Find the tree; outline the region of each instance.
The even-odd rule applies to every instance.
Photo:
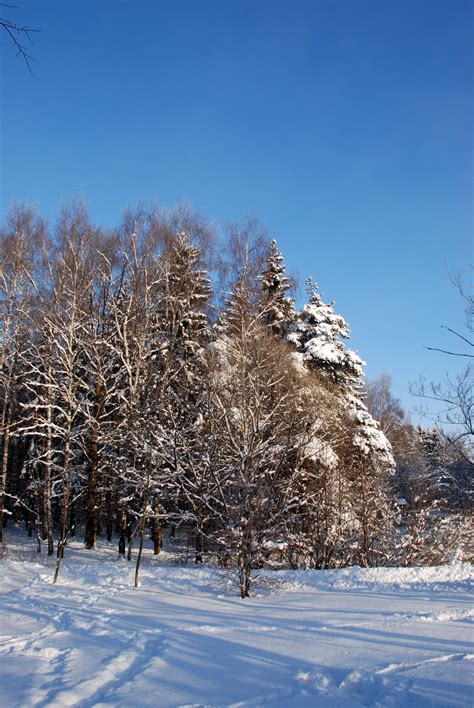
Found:
[[[455,349],[448,350],[435,347],[427,347],[428,350],[442,353],[454,358],[467,359],[467,363],[461,372],[456,374],[448,373],[440,382],[428,381],[421,376],[417,384],[412,384],[410,388],[412,394],[425,399],[435,401],[442,406],[436,417],[436,424],[445,431],[451,444],[455,446],[460,441],[465,441],[466,461],[472,465],[474,452],[474,366],[470,359],[474,359],[473,347],[474,307],[474,297],[466,290],[460,275],[452,275],[451,280],[458,290],[465,303],[466,331],[465,335],[447,326],[442,326],[455,337],[466,350],[462,351]]]
[[[60,513],[57,561],[54,582],[57,580],[69,530],[68,514],[74,490],[81,487],[80,481],[91,459],[88,437],[86,354],[85,347],[89,322],[89,298],[94,270],[91,260],[94,253],[92,246],[93,232],[83,208],[79,205],[63,212],[57,226],[56,246],[47,257],[48,283],[38,298],[39,307],[35,315],[38,334],[25,358],[26,388],[31,395],[24,405],[25,417],[22,433],[44,443],[35,447],[36,464],[41,463],[45,471],[44,486],[49,508],[52,495],[59,503]],[[48,507],[47,515],[48,537],[52,536],[51,514]]]
[[[308,426],[300,431],[297,445],[300,470],[295,497],[298,501],[288,522],[286,532],[287,544],[285,557],[292,567],[328,568],[343,564],[346,557],[345,549],[349,535],[350,511],[348,505],[348,481],[343,460],[348,437],[338,395],[334,388],[321,380],[314,372],[300,367],[304,389],[304,408],[308,421]]]
[[[19,400],[18,378],[21,352],[27,336],[26,318],[35,288],[35,273],[39,266],[38,258],[44,233],[44,225],[31,209],[18,207],[9,214],[7,227],[0,232],[0,455],[0,542],[3,534],[7,477],[9,463],[10,443],[18,422]]]
[[[423,428],[420,424],[415,431],[415,451],[408,464],[398,466],[394,484],[394,488],[399,505],[398,561],[407,565],[418,564],[438,564],[455,560],[470,559],[470,542],[468,530],[471,521],[472,505],[472,479],[464,478],[453,447],[442,432],[436,428]]]
[[[354,351],[345,348],[341,339],[348,339],[350,335],[347,324],[341,316],[334,313],[333,308],[333,303],[324,303],[313,280],[308,277],[307,284],[308,303],[304,305],[289,333],[288,339],[297,349],[301,354],[303,359],[310,367],[315,369],[327,380],[343,388],[345,392],[353,391],[359,384],[362,374],[362,367],[364,363]]]
[[[391,440],[399,426],[403,424],[405,418],[405,414],[399,400],[394,397],[391,391],[391,376],[387,373],[382,373],[376,380],[365,382],[365,402],[369,412],[379,423],[381,429],[387,437]]]
[[[203,268],[203,258],[200,249],[193,245],[188,235],[183,232],[177,235],[171,247],[163,255],[164,278],[161,299],[158,310],[161,359],[159,376],[162,382],[166,382],[157,414],[160,419],[168,441],[164,463],[169,475],[162,491],[162,500],[168,508],[169,517],[176,525],[185,522],[195,525],[196,561],[202,560],[204,545],[206,521],[209,515],[206,498],[207,490],[203,488],[204,479],[213,484],[208,475],[209,455],[203,423],[204,416],[208,407],[208,360],[206,356],[206,348],[212,338],[207,311],[211,295],[211,285],[207,273]]]
[[[417,384],[412,384],[410,390],[415,396],[437,402],[441,407],[435,417],[438,438],[443,439],[448,446],[452,457],[450,464],[443,466],[436,474],[436,491],[433,504],[437,511],[430,511],[428,521],[424,523],[432,535],[433,521],[443,522],[446,530],[444,534],[437,534],[438,543],[431,546],[438,549],[438,560],[461,557],[472,560],[472,553],[469,549],[470,545],[468,527],[472,522],[472,516],[474,496],[474,372],[472,347],[474,346],[473,333],[474,297],[466,288],[460,275],[452,275],[451,279],[465,302],[466,330],[465,334],[446,326],[443,327],[453,335],[463,348],[444,349],[437,347],[426,347],[431,351],[439,352],[453,359],[467,360],[466,364],[459,374],[448,373],[441,381],[428,381],[421,376]]]
[[[388,528],[388,520],[391,516],[387,478],[394,466],[394,462],[390,444],[378,424],[370,414],[362,398],[363,392],[361,381],[363,374],[363,362],[355,352],[345,347],[342,340],[349,338],[349,329],[344,319],[333,311],[333,303],[325,304],[311,278],[307,280],[309,301],[297,315],[288,335],[288,340],[294,347],[302,363],[319,376],[320,380],[333,389],[340,411],[339,427],[346,432],[343,444],[339,447],[338,464],[331,474],[338,477],[337,494],[339,510],[344,507],[344,530],[339,523],[338,535],[345,538],[345,548],[340,563],[357,562],[365,565],[382,559],[382,530]],[[324,488],[329,491],[330,486],[325,479]]]
[[[159,371],[154,361],[160,354],[160,343],[157,339],[157,310],[163,278],[158,261],[154,253],[154,245],[149,240],[139,243],[135,225],[131,224],[124,243],[123,264],[119,272],[117,288],[109,308],[110,326],[110,335],[105,342],[113,365],[117,399],[113,423],[101,441],[106,465],[115,471],[115,484],[120,527],[119,554],[125,554],[125,529],[135,520],[135,528],[129,532],[129,546],[128,557],[130,561],[133,542],[138,531],[140,544],[135,581],[137,585],[146,520],[149,515],[150,500],[158,484],[158,476],[161,460],[161,445],[163,436],[159,418],[155,417],[159,377],[155,373]]]
[[[392,446],[396,468],[390,484],[393,498],[397,508],[394,529],[394,561],[409,565],[416,563],[440,563],[457,558],[469,559],[468,544],[466,540],[466,529],[472,509],[473,491],[472,465],[467,462],[467,452],[463,438],[456,441],[446,435],[442,428],[425,428],[420,425],[415,428],[408,420],[402,407],[390,390],[390,378],[388,374],[384,374],[376,380],[365,385],[366,402],[370,412],[380,423]]]
[[[223,504],[221,522],[216,530],[215,539],[225,563],[237,567],[241,598],[250,596],[253,571],[263,565],[275,549],[285,543],[285,528],[298,502],[295,493],[301,470],[298,460],[299,450],[304,448],[302,433],[307,427],[308,414],[304,401],[304,386],[300,386],[301,377],[285,344],[274,339],[265,324],[265,311],[259,310],[255,296],[255,281],[245,269],[238,279],[220,319],[216,344],[219,360],[215,373],[214,399],[216,407],[221,413],[220,456],[225,474],[221,481]]]
[[[265,321],[272,334],[282,337],[286,337],[290,325],[295,319],[294,301],[287,294],[292,288],[291,280],[285,275],[285,267],[283,257],[278,250],[276,241],[272,240],[269,247],[264,270],[258,277],[262,285],[262,301],[261,308],[265,313]]]
[[[403,475],[411,469],[417,467],[419,460],[418,437],[415,429],[409,420],[403,408],[399,399],[394,396],[391,390],[391,376],[387,373],[382,373],[377,379],[365,382],[364,386],[365,402],[369,412],[379,424],[382,431],[390,442],[396,464],[397,475]]]
[[[84,530],[85,547],[92,548],[103,531],[110,541],[117,530],[119,553],[131,560],[137,543],[135,582],[137,586],[147,530],[150,526],[156,554],[166,527],[180,528],[195,545],[195,562],[203,562],[205,555],[237,570],[241,597],[249,596],[257,570],[264,566],[335,567],[393,562],[432,562],[467,556],[467,525],[472,508],[472,470],[466,436],[448,439],[442,430],[415,430],[392,394],[388,374],[363,387],[363,360],[346,346],[350,328],[309,280],[308,303],[295,313],[283,261],[275,243],[265,240],[252,221],[232,230],[225,273],[230,289],[215,321],[206,259],[210,252],[210,235],[204,223],[185,210],[171,213],[141,209],[128,213],[118,230],[106,233],[94,228],[81,205],[73,205],[61,214],[53,240],[30,212],[19,209],[0,234],[0,396],[3,499],[6,512],[25,519],[30,535],[36,525],[39,541],[47,540],[50,555],[56,550],[56,580],[69,535]],[[398,468],[392,476],[393,457],[389,437]]]

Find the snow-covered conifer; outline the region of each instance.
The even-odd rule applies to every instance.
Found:
[[[264,314],[264,320],[273,334],[284,337],[295,317],[294,300],[287,295],[292,286],[291,280],[285,274],[284,259],[277,247],[276,240],[272,240],[269,247],[264,271],[258,277],[261,283],[263,293],[261,307]]]
[[[289,349],[271,335],[263,320],[254,295],[256,284],[248,270],[244,270],[235,285],[220,319],[216,344],[219,359],[214,374],[216,383],[213,394],[216,408],[221,412],[220,454],[225,475],[222,480],[223,508],[221,524],[217,529],[216,538],[223,560],[238,569],[241,597],[247,597],[250,592],[253,570],[280,554],[286,555],[287,533],[290,518],[301,507],[298,492],[304,486],[298,483],[303,471],[299,461],[308,438],[305,434],[309,427],[310,409],[305,400],[306,380],[293,365]]]
[[[340,411],[340,424],[347,435],[343,451],[339,456],[339,466],[333,476],[339,476],[338,493],[338,504],[345,507],[344,524],[339,524],[340,532],[345,538],[346,555],[342,562],[358,562],[366,564],[375,560],[372,549],[380,550],[379,535],[391,514],[387,486],[387,474],[393,467],[394,463],[390,445],[377,422],[373,419],[363,401],[361,382],[364,362],[354,351],[346,348],[343,341],[349,338],[349,329],[345,320],[334,312],[333,303],[324,303],[313,280],[308,278],[309,302],[303,306],[289,332],[288,341],[296,350],[302,361],[335,393]],[[359,550],[359,556],[347,552],[351,545]],[[379,513],[372,512],[376,507]]]
[[[169,517],[175,525],[185,522],[195,527],[197,557],[202,556],[204,518],[208,516],[205,499],[207,491],[203,487],[208,467],[205,432],[202,425],[203,417],[208,406],[206,349],[211,337],[208,314],[211,286],[199,248],[193,244],[187,234],[183,232],[176,236],[168,252],[161,257],[164,274],[158,314],[161,360],[158,368],[160,372],[162,397],[160,409],[157,413],[168,441],[164,463],[166,482],[163,489],[162,502]]]
[[[354,351],[346,349],[341,339],[349,339],[349,329],[347,324],[341,316],[334,313],[333,303],[324,303],[318,291],[317,286],[310,277],[307,282],[308,303],[304,305],[288,335],[288,340],[302,355],[305,362],[327,380],[339,386],[346,392],[352,391],[358,387],[363,373],[362,367],[364,363]]]

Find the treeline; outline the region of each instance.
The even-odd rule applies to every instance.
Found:
[[[427,542],[449,517],[444,535],[436,540],[437,561],[449,560],[462,546],[462,529],[470,508],[466,485],[456,497],[445,480],[427,488],[426,478],[442,468],[418,442],[397,450],[398,468],[389,441],[364,402],[363,361],[342,342],[350,336],[346,322],[321,297],[314,282],[307,281],[308,303],[299,311],[291,297],[292,285],[275,242],[261,237],[253,223],[230,227],[225,240],[219,240],[205,221],[181,207],[171,212],[143,208],[125,215],[118,229],[96,229],[81,204],[64,209],[52,230],[27,206],[13,209],[0,233],[0,448],[1,452],[0,529],[12,516],[56,556],[56,579],[68,537],[81,532],[86,548],[94,548],[98,533],[117,540],[119,553],[130,558],[137,545],[137,575],[146,532],[150,532],[159,554],[164,529],[181,529],[193,540],[197,562],[208,556],[238,570],[242,597],[249,595],[252,571],[268,563],[315,568],[432,561],[425,553]],[[469,461],[460,444],[444,470],[461,488]],[[399,419],[397,432],[409,425]]]
[[[459,424],[460,417],[455,410],[465,398],[451,399],[449,412],[456,416],[457,425],[449,430],[438,427],[425,428],[420,425],[415,427],[408,419],[400,403],[390,391],[390,375],[382,374],[379,378],[365,385],[365,401],[369,410],[379,423],[381,429],[390,441],[395,462],[391,486],[397,508],[398,529],[397,540],[401,549],[400,561],[406,565],[433,565],[450,561],[474,561],[474,541],[472,531],[472,519],[474,496],[474,465],[472,457],[472,435],[468,426]]]

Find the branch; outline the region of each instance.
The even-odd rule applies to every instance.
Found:
[[[456,331],[448,327],[443,325],[442,328],[443,328],[450,332],[464,341],[471,346],[474,346],[474,343],[469,340],[465,337]]]
[[[42,30],[24,25],[22,26],[5,18],[0,18],[0,26],[8,35],[16,51],[16,56],[22,56],[29,71],[34,76],[31,66],[31,62],[34,61],[34,57],[28,53],[24,45],[21,40],[25,37],[32,45],[33,43],[30,34],[41,32]],[[17,9],[16,6],[4,3],[0,3],[0,6],[12,9]]]
[[[450,355],[455,356],[474,358],[474,355],[465,353],[459,353],[446,350],[438,348],[428,347],[428,346],[425,348],[431,351],[436,351]]]

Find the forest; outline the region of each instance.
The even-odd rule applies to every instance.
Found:
[[[117,229],[96,228],[82,203],[66,205],[52,228],[30,206],[16,205],[0,230],[0,537],[8,527],[19,526],[55,559],[55,582],[70,538],[83,536],[85,549],[94,549],[99,536],[117,544],[117,553],[136,563],[136,585],[145,538],[152,538],[154,553],[160,554],[164,536],[185,538],[194,562],[217,564],[237,571],[241,597],[250,595],[253,573],[260,568],[339,568],[351,565],[429,565],[473,559],[468,530],[472,517],[472,455],[464,434],[450,436],[443,428],[414,426],[391,391],[389,374],[365,384],[363,359],[347,345],[349,327],[310,277],[306,282],[306,305],[296,307],[297,281],[287,273],[278,245],[250,218],[218,232],[213,225],[184,205],[171,210],[143,206],[125,213]]]

